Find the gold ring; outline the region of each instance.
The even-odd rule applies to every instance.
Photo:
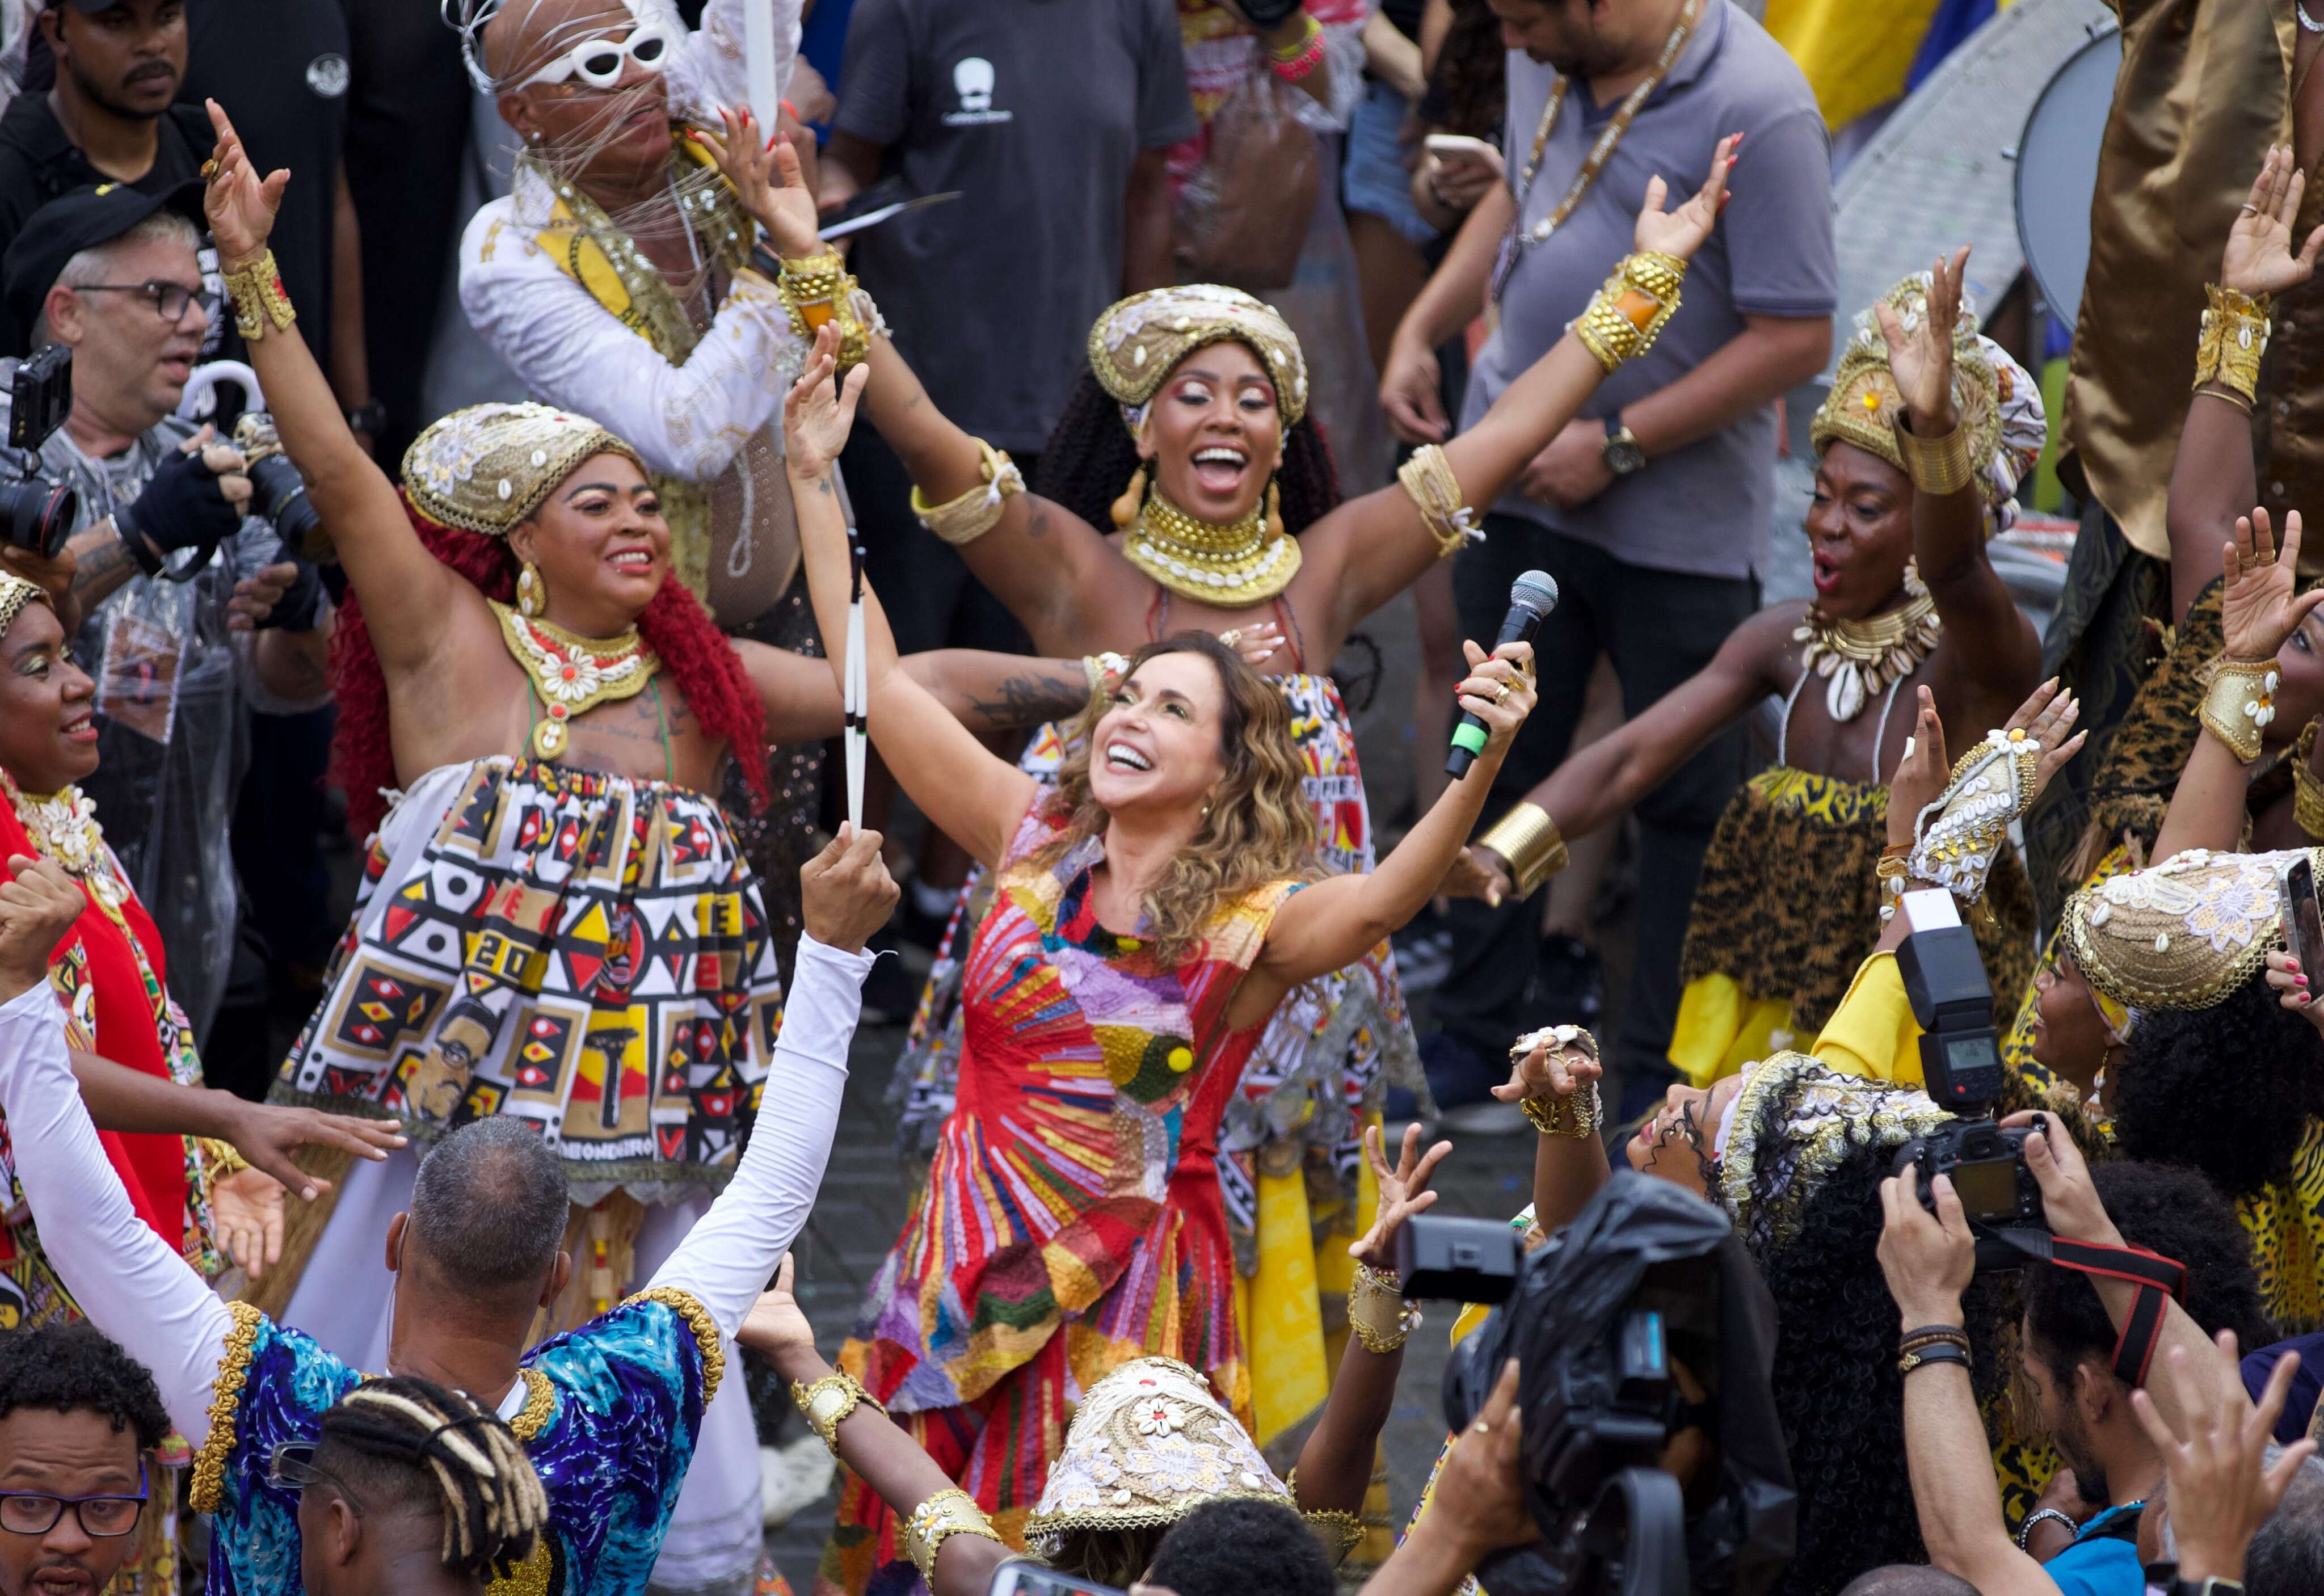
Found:
[[[1235,649],[1240,643],[1241,637],[1240,628],[1231,628],[1217,635],[1222,645],[1231,650]]]
[[[199,170],[199,175],[205,182],[214,181],[220,170],[220,163],[217,157],[214,155],[205,161]]]
[[[1513,684],[1504,680],[1499,687],[1492,701],[1496,706],[1501,706],[1510,695]]]

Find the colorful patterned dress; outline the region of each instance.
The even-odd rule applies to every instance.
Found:
[[[493,1596],[618,1596],[644,1591],[689,1463],[705,1409],[717,1387],[725,1363],[716,1326],[706,1308],[684,1290],[663,1287],[629,1299],[610,1313],[527,1352],[503,1414],[537,1469],[549,1502],[549,1533],[512,1580],[492,1587]],[[277,1596],[300,1590],[299,1494],[269,1482],[271,1458],[279,1444],[317,1440],[323,1413],[366,1378],[298,1331],[280,1326],[247,1305],[236,1304],[215,1379],[211,1436],[193,1462],[191,1506],[213,1518],[208,1589],[213,1596]]]
[[[1253,1392],[1235,1312],[1235,1271],[1219,1176],[1218,1139],[1227,1103],[1264,1028],[1226,1029],[1227,1009],[1295,882],[1279,881],[1222,907],[1202,946],[1175,969],[1159,966],[1148,946],[1101,927],[1088,899],[1103,841],[1090,837],[1047,864],[1038,854],[1065,825],[1038,804],[1021,824],[999,870],[993,906],[977,929],[964,968],[965,1036],[956,1110],[945,1120],[927,1184],[871,1291],[864,1316],[841,1360],[1019,1544],[1079,1394],[1114,1366],[1145,1355],[1168,1355],[1204,1372],[1247,1426]],[[862,1592],[903,1556],[897,1522],[873,1492],[849,1476],[816,1588]]]

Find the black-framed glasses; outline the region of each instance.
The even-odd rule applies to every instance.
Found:
[[[198,306],[206,319],[217,302],[217,296],[206,287],[190,288],[177,282],[152,281],[141,283],[68,285],[77,292],[121,292],[143,295],[162,321],[174,326],[182,319],[189,304]]]
[[[45,1535],[57,1525],[68,1506],[73,1509],[82,1531],[91,1537],[110,1538],[129,1535],[135,1529],[148,1498],[148,1483],[144,1461],[140,1459],[138,1492],[134,1495],[104,1494],[78,1497],[60,1497],[43,1493],[0,1491],[0,1530],[23,1535]]]
[[[364,1504],[343,1480],[316,1464],[317,1443],[300,1441],[279,1443],[269,1456],[268,1482],[280,1489],[298,1491],[316,1483],[327,1484],[337,1492],[360,1518],[364,1513]]]

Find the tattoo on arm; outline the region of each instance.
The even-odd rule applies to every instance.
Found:
[[[93,604],[125,580],[131,563],[127,551],[121,540],[107,526],[104,538],[91,540],[93,546],[85,550],[75,549],[76,567],[71,586],[72,593],[86,605]]]
[[[967,690],[964,696],[965,716],[974,729],[998,731],[1021,729],[1077,715],[1089,702],[1090,691],[1086,678],[1077,669],[1070,677],[1052,671],[1033,671],[1008,677],[998,682]]]

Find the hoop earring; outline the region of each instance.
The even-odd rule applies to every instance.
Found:
[[[1279,486],[1276,478],[1270,476],[1266,503],[1265,530],[1268,540],[1272,541],[1282,539],[1286,533],[1280,512]]]
[[[1146,498],[1148,477],[1146,463],[1141,459],[1124,493],[1112,503],[1110,512],[1111,520],[1117,530],[1127,530],[1138,518]]]
[[[517,607],[520,614],[527,618],[538,618],[545,610],[545,586],[536,566],[529,560],[521,565],[516,585]]]

